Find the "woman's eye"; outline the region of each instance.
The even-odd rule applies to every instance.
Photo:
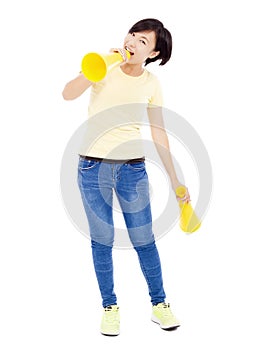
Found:
[[[146,42],[144,40],[140,40],[141,43],[145,45],[146,45]]]

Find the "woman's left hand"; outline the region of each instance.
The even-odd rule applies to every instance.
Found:
[[[189,192],[187,187],[181,184],[176,184],[173,189],[174,189],[174,190],[176,197],[177,201],[181,201],[185,203],[189,203],[191,201]],[[179,187],[183,187],[185,189],[185,193],[184,193],[183,197],[181,197],[176,194],[176,189]]]

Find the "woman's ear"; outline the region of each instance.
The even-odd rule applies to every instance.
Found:
[[[149,58],[151,59],[154,58],[160,54],[160,51],[154,51],[150,54]]]

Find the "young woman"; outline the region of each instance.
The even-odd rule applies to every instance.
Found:
[[[141,139],[138,119],[131,114],[138,114],[138,109],[133,113],[122,106],[146,105],[151,128],[152,137],[160,157],[169,176],[173,190],[182,185],[178,180],[173,164],[167,135],[164,126],[162,111],[162,95],[160,85],[156,77],[145,68],[149,63],[160,60],[160,65],[166,64],[171,57],[172,45],[172,38],[170,33],[159,20],[150,18],[139,21],[133,25],[124,39],[123,48],[115,49],[123,56],[124,62],[119,66],[112,69],[102,81],[95,83],[88,80],[81,74],[67,84],[63,91],[64,100],[71,100],[77,98],[87,89],[91,86],[91,96],[89,108],[90,124],[94,130],[99,129],[101,120],[107,121],[115,118],[118,122],[116,126],[107,130],[107,126],[101,136],[89,147],[80,154],[78,169],[78,183],[89,224],[94,267],[102,299],[103,313],[101,324],[101,333],[107,335],[118,335],[120,321],[116,295],[114,290],[112,251],[114,239],[113,207],[113,190],[117,196],[124,217],[130,240],[138,256],[140,265],[147,283],[152,305],[152,320],[160,325],[164,329],[177,328],[180,324],[171,311],[169,303],[165,302],[166,297],[163,285],[160,260],[152,229],[152,221],[149,197],[149,187],[148,178],[145,168],[145,160],[141,144],[133,141]],[[93,117],[110,110],[109,115],[104,119]],[[186,195],[177,199],[187,202],[191,200],[187,190]],[[126,57],[125,50],[130,51],[130,59]]]

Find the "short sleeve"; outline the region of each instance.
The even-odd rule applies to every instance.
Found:
[[[156,77],[153,77],[153,88],[152,90],[153,92],[150,98],[149,99],[148,106],[149,108],[162,107],[163,105],[163,97],[161,85],[159,81]]]

